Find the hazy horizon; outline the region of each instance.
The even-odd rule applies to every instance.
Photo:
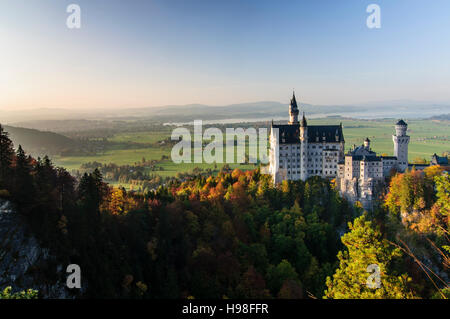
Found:
[[[88,112],[86,111],[94,112],[108,110],[122,110],[145,109],[154,109],[170,107],[178,107],[201,106],[214,108],[215,107],[223,107],[239,105],[247,105],[265,103],[275,103],[288,106],[292,93],[283,101],[267,100],[247,101],[225,104],[190,103],[171,104],[161,105],[133,106],[132,105],[119,107],[111,107],[105,106],[93,109],[88,107],[80,107],[75,109],[73,108],[60,106],[48,107],[43,106],[37,107],[32,106],[24,107],[19,109],[6,107],[4,110],[10,112],[26,111],[51,110],[73,111]],[[345,107],[374,105],[375,106],[399,105],[401,104],[405,106],[414,105],[414,106],[421,105],[437,105],[448,106],[450,111],[450,100],[436,100],[432,101],[403,99],[389,100],[384,100],[362,101],[354,103],[342,104],[335,103],[329,104],[321,104],[311,103],[307,101],[302,101],[297,98],[299,106],[306,105],[310,106],[327,107],[332,106],[345,108]]]

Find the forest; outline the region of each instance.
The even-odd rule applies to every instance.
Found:
[[[71,291],[76,298],[293,298],[450,298],[449,280],[450,176],[437,166],[423,171],[409,171],[391,177],[388,188],[373,211],[365,213],[359,204],[351,205],[339,195],[332,181],[315,177],[302,181],[290,181],[274,186],[269,176],[261,174],[259,168],[247,171],[222,169],[214,176],[201,174],[171,179],[156,189],[136,192],[108,186],[98,168],[77,178],[70,175],[65,169],[55,166],[47,156],[36,159],[26,154],[19,144],[16,151],[7,133],[0,125],[0,197],[12,201],[34,235],[58,259],[43,271],[42,280],[51,282],[57,274],[57,265],[79,264],[81,268],[83,289]],[[380,285],[376,288],[369,287],[367,266],[376,264],[380,272]],[[16,296],[7,287],[0,296]],[[38,291],[37,296],[45,299],[45,291]]]

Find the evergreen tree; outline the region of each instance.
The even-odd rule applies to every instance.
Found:
[[[268,285],[273,294],[277,296],[284,284],[292,287],[294,282],[297,287],[301,287],[300,281],[297,273],[294,267],[284,258],[277,266],[271,266],[268,270]],[[286,297],[287,292],[285,291],[282,293],[283,297]],[[285,290],[289,291],[288,286]]]
[[[63,168],[57,168],[57,184],[58,190],[60,197],[60,201],[59,208],[64,211],[69,207],[73,207],[75,200],[74,196],[75,192],[75,179]]]
[[[412,294],[408,289],[407,284],[410,279],[407,275],[403,275],[395,274],[392,264],[395,258],[401,256],[400,250],[396,248],[392,248],[386,240],[382,239],[382,235],[378,229],[372,225],[372,221],[367,220],[366,214],[354,220],[353,224],[349,223],[350,232],[342,236],[342,242],[346,246],[346,250],[338,253],[339,266],[332,278],[327,277],[327,289],[324,298],[345,299],[394,299],[413,298]],[[379,286],[376,282],[376,277],[370,277],[375,274],[368,268],[369,264],[379,268]],[[375,279],[375,283],[372,287],[373,282],[371,278]]]
[[[30,205],[35,195],[35,190],[33,180],[32,172],[32,168],[30,163],[30,159],[25,153],[20,144],[16,153],[16,161],[14,171],[14,187],[13,196],[16,201],[21,204],[26,206]]]
[[[4,188],[8,189],[10,185],[9,179],[11,176],[11,165],[13,160],[14,154],[13,144],[9,137],[8,133],[4,129],[0,123],[0,189]]]
[[[107,185],[103,183],[102,178],[100,171],[96,168],[93,173],[87,174],[86,172],[81,179],[78,188],[78,192],[81,203],[93,218],[98,222],[100,217],[100,206],[102,202],[108,191]]]

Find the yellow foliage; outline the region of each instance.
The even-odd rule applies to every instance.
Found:
[[[140,281],[136,283],[136,287],[137,285],[139,295],[143,295],[148,289],[147,285]]]
[[[240,169],[236,168],[237,169],[234,169],[232,173],[232,177],[233,179],[237,179],[239,176],[243,174],[243,173]]]
[[[432,165],[434,166],[430,166],[424,169],[425,174],[428,178],[432,178],[432,179],[436,176],[437,176],[441,175],[444,169],[441,166],[437,165]]]
[[[108,207],[110,212],[115,215],[122,215],[126,214],[137,207],[137,203],[135,199],[132,197],[128,197],[125,191],[121,189],[114,189],[110,195],[109,207]]]

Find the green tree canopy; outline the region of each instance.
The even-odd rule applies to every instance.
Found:
[[[404,275],[400,275],[395,273],[391,266],[394,259],[402,254],[399,249],[393,247],[383,238],[381,233],[378,228],[372,225],[372,222],[367,219],[366,215],[362,215],[354,220],[353,224],[349,223],[350,232],[345,234],[341,239],[347,249],[338,253],[339,266],[332,278],[327,277],[327,289],[324,298],[345,299],[391,299],[412,298],[413,296],[409,291],[407,285],[409,278]],[[375,273],[368,272],[368,265],[376,264],[379,268],[380,282],[379,288],[371,288],[368,284],[369,277]]]

